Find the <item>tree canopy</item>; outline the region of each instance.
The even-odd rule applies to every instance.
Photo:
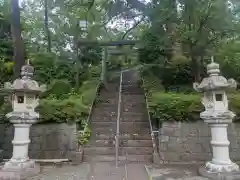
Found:
[[[109,41],[126,39],[133,40],[139,40],[142,42],[139,48],[139,58],[141,63],[156,64],[166,67],[172,64],[187,62],[189,63],[191,80],[199,81],[204,73],[204,66],[211,56],[215,56],[217,60],[221,61],[223,67],[230,68],[230,64],[239,64],[239,54],[240,14],[240,3],[236,0],[227,1],[221,0],[131,0],[126,1],[122,0],[41,0],[37,1],[27,0],[21,0],[21,27],[26,57],[34,60],[41,56],[37,54],[44,54],[46,58],[53,57],[70,62],[76,60],[75,45],[76,41],[80,39]],[[1,59],[7,60],[11,60],[13,55],[11,31],[11,12],[11,4],[6,0],[2,0],[0,4],[0,39],[1,37],[0,51]],[[101,48],[93,45],[86,47],[82,47],[80,55],[76,58],[83,64],[89,64],[98,62],[101,58]],[[87,21],[87,30],[81,28],[79,22],[82,20]],[[233,71],[238,73],[238,70]]]

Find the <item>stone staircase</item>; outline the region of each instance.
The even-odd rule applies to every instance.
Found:
[[[115,139],[116,129],[118,101],[119,83],[119,78],[109,83],[107,89],[101,88],[98,101],[95,106],[92,113],[90,122],[91,124],[92,135],[88,143],[84,148],[83,161],[89,162],[90,161],[115,161]]]
[[[137,78],[134,76],[134,72],[130,71],[128,72],[124,72],[123,76],[122,91],[122,102],[120,124],[119,156],[119,161],[142,162],[151,162],[153,150],[149,124],[147,117],[146,107],[143,90],[139,87]],[[94,108],[91,119],[91,123],[92,135],[88,143],[85,147],[83,160],[88,162],[95,161],[115,161],[116,150],[115,147],[115,139],[117,123],[118,98],[119,86],[119,79],[108,84],[108,90],[103,89],[100,93],[100,101]]]
[[[148,119],[147,114],[146,104],[145,103],[144,92],[142,88],[140,88],[139,83],[138,75],[133,71],[128,71],[123,73],[122,90],[122,101],[120,125],[120,134],[122,135],[120,139],[120,149],[122,149],[127,161],[142,162],[152,162],[152,157],[153,151],[150,128]]]

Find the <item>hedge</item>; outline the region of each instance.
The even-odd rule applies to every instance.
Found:
[[[181,93],[165,92],[161,87],[161,82],[157,78],[153,76],[148,74],[149,75],[142,74],[143,80],[143,87],[145,90],[147,97],[150,115],[152,120],[159,121],[196,121],[200,120],[200,113],[205,110],[201,103],[201,99],[202,93]],[[239,91],[229,92],[228,95],[229,105],[229,109],[235,113],[236,115],[235,121],[240,121],[240,95]]]
[[[67,94],[63,94],[60,97],[58,91],[54,94],[55,91],[49,91],[52,92],[48,96],[41,99],[39,105],[35,110],[40,113],[40,119],[39,123],[71,123],[76,122],[84,125],[84,120],[86,120],[89,114],[90,107],[96,95],[96,91],[97,85],[101,82],[97,79],[92,79],[84,82],[79,90],[73,90]],[[2,118],[8,112],[12,111],[11,106],[8,102],[4,104],[0,105],[0,111]],[[5,117],[3,120],[8,121]]]
[[[40,114],[40,122],[43,123],[53,123],[51,122],[58,123],[64,123],[81,122],[81,120],[85,118],[88,114],[88,108],[82,104],[81,99],[78,97],[72,96],[67,99],[60,100],[56,99],[42,99],[39,106],[37,110]]]
[[[151,94],[150,93],[147,95],[147,99],[149,104],[149,110],[151,117],[152,120],[165,121],[194,121],[201,120],[200,118],[200,114],[204,109],[203,105],[201,103],[201,95],[199,94],[193,94],[173,93],[155,92]],[[240,93],[232,94],[233,93],[229,94],[228,93],[229,105],[229,109],[235,113],[236,115],[235,121],[239,121],[240,119]]]

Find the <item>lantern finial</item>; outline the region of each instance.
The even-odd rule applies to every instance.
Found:
[[[211,63],[207,65],[207,72],[210,76],[213,75],[218,75],[220,72],[219,64],[218,64],[214,62],[214,58],[212,55],[211,59]]]
[[[214,63],[214,57],[212,55],[211,59],[211,63]]]
[[[28,63],[21,68],[21,73],[22,79],[31,79],[33,75],[34,71],[34,68],[30,65],[30,61],[28,58],[27,62]]]

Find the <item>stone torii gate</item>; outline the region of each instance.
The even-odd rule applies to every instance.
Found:
[[[105,85],[106,79],[106,63],[108,59],[108,55],[111,54],[117,54],[122,55],[130,53],[137,52],[136,50],[128,51],[127,52],[117,51],[108,52],[108,47],[119,47],[128,45],[130,46],[134,46],[141,43],[140,42],[139,40],[129,40],[111,41],[93,41],[83,40],[79,40],[77,44],[77,48],[81,49],[81,47],[90,46],[100,46],[104,47],[104,49],[102,59],[102,67],[101,76],[101,80]]]

